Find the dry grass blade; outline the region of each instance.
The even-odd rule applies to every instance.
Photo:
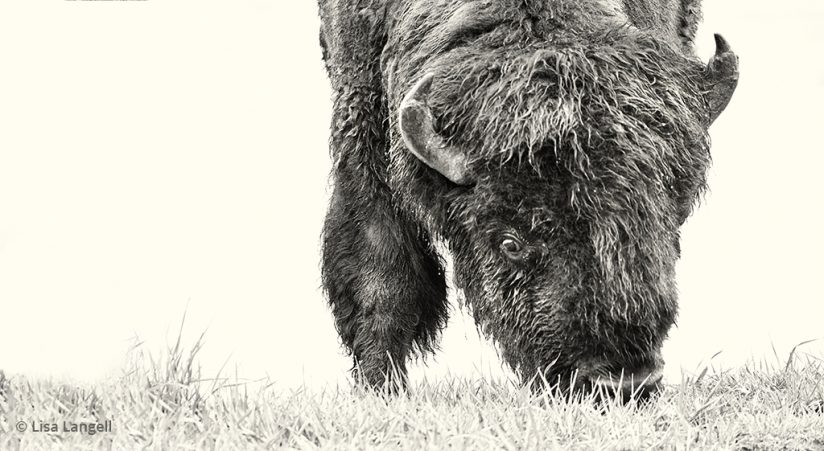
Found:
[[[794,360],[795,355],[798,348],[807,344],[809,344],[819,340],[820,339],[811,339],[802,342],[794,346],[789,354],[787,361],[784,368],[785,371],[789,371],[790,368]]]

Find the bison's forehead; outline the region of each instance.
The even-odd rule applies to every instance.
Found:
[[[566,205],[576,207],[579,213],[603,216],[611,211],[656,210],[671,200],[688,204],[703,187],[709,160],[706,105],[699,83],[702,65],[651,39],[625,37],[621,40],[577,42],[551,48],[544,44],[523,47],[463,48],[433,66],[438,78],[430,100],[438,113],[441,133],[454,145],[464,149],[481,177],[500,193],[501,202],[510,205],[517,199],[505,199],[510,191],[539,210],[562,199]],[[511,181],[518,179],[544,193],[524,197]],[[505,183],[496,183],[504,166],[512,170]]]
[[[440,131],[453,144],[467,152],[479,179],[478,193],[485,190],[478,209],[518,218],[538,227],[558,215],[632,222],[639,217],[670,223],[672,216],[683,219],[705,184],[710,158],[706,122],[707,108],[698,82],[702,64],[684,57],[653,40],[624,40],[615,43],[580,42],[558,47],[536,46],[479,50],[463,49],[434,68],[438,78],[431,97],[433,108],[438,114]]]
[[[465,148],[473,159],[489,161],[505,161],[514,157],[532,161],[551,147],[554,159],[558,152],[573,152],[583,170],[587,158],[598,158],[597,151],[615,153],[659,150],[676,153],[705,140],[707,110],[699,82],[702,65],[653,40],[637,37],[609,42],[575,42],[555,47],[544,44],[491,48],[465,47],[439,58],[432,66],[438,76],[431,100],[440,117],[441,132],[454,143]]]

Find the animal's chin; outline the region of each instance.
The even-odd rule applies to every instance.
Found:
[[[581,396],[601,401],[612,400],[620,400],[624,402],[632,400],[646,400],[662,390],[663,361],[659,352],[653,352],[646,358],[636,358],[619,363],[611,360],[597,359],[585,359],[579,362],[576,368],[549,368],[541,382],[537,388],[551,388],[567,395]]]
[[[659,392],[663,388],[662,379],[662,372],[660,368],[650,370],[644,370],[640,373],[626,374],[610,374],[587,379],[596,395],[601,398],[618,398],[625,401],[633,399],[640,400],[644,400]]]
[[[566,396],[571,396],[575,398],[589,399],[599,402],[615,402],[647,401],[657,395],[663,388],[661,369],[656,369],[645,373],[631,374],[610,374],[588,376],[575,372],[555,375],[556,384],[550,384],[551,389],[556,390]],[[544,385],[536,388],[545,388]]]

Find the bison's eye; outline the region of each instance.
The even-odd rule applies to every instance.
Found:
[[[508,258],[515,261],[520,260],[525,256],[525,247],[522,241],[516,236],[509,233],[504,234],[504,235],[500,245],[501,252]]]

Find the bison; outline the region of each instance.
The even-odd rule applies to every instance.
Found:
[[[528,384],[544,380],[565,391],[606,387],[617,393],[651,393],[658,389],[662,365],[661,346],[677,316],[675,265],[680,253],[679,230],[705,189],[710,158],[708,128],[728,104],[738,81],[738,60],[723,37],[716,35],[716,53],[707,66],[694,53],[694,37],[700,13],[700,0],[319,0],[323,56],[333,92],[332,132],[333,190],[322,237],[322,280],[341,340],[354,358],[354,377],[368,386],[405,386],[407,359],[433,352],[448,315],[443,249],[453,257],[455,284],[480,330],[495,341],[505,362]]]

